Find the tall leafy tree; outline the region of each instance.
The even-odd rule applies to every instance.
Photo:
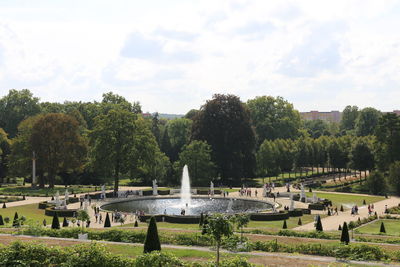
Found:
[[[365,178],[366,176],[366,172],[367,170],[371,171],[374,167],[375,163],[374,155],[371,147],[372,143],[368,138],[357,138],[351,150],[351,154],[350,156],[351,160],[351,164],[354,169],[365,172]],[[361,181],[361,176],[360,178],[360,183]]]
[[[4,178],[6,176],[7,172],[7,166],[8,164],[7,159],[10,152],[10,148],[11,142],[8,138],[8,137],[5,131],[1,128],[0,129],[0,179]]]
[[[47,173],[49,182],[49,187],[54,187],[55,177],[58,173],[72,171],[82,168],[83,165],[86,158],[87,148],[86,140],[80,135],[78,122],[73,118],[64,114],[50,113],[39,118],[33,126],[30,141],[32,149],[36,154],[41,166]]]
[[[380,118],[376,131],[377,151],[377,157],[378,165],[381,170],[387,170],[389,165],[394,162],[400,160],[400,117],[393,113],[387,113]]]
[[[355,130],[357,135],[360,136],[366,136],[374,134],[375,131],[379,121],[379,119],[381,116],[381,112],[373,108],[369,107],[361,110],[358,117],[357,118],[355,126]]]
[[[257,135],[257,143],[260,145],[265,139],[272,140],[280,138],[282,139],[295,138],[299,135],[299,130],[301,123],[299,112],[293,108],[293,105],[280,97],[275,98],[270,96],[260,96],[262,97],[257,97],[248,101],[247,105],[250,111],[251,119]]]
[[[342,113],[342,117],[340,123],[340,130],[341,130],[343,134],[349,133],[351,131],[355,129],[356,120],[357,120],[359,113],[358,107],[356,106],[352,106],[348,105],[350,106],[346,106]]]
[[[329,123],[322,120],[308,120],[304,121],[304,127],[307,131],[311,138],[317,138],[323,135],[328,136],[330,136],[331,135]]]
[[[198,185],[207,186],[212,179],[214,178],[215,174],[215,165],[211,159],[211,152],[212,154],[211,146],[206,143],[208,142],[193,140],[189,145],[184,146],[183,151],[179,155],[179,161],[180,165],[179,172],[184,165],[188,165],[191,180],[193,185]]]
[[[258,175],[264,176],[268,176],[270,177],[278,174],[279,172],[279,167],[277,161],[278,156],[278,152],[274,141],[266,140],[260,145],[259,150],[258,150],[256,155],[257,165],[257,169]]]
[[[388,179],[389,183],[392,187],[397,195],[399,196],[400,194],[400,161],[396,161],[390,165],[389,170],[389,174]]]
[[[228,237],[232,235],[233,233],[233,228],[231,223],[227,217],[221,214],[214,214],[208,218],[208,223],[206,226],[207,230],[206,231],[209,236],[215,241],[216,245],[216,251],[217,255],[216,260],[216,266],[219,266],[220,253],[219,252],[223,236],[224,237]]]
[[[238,178],[252,176],[255,168],[255,158],[254,154],[255,142],[255,138],[253,130],[250,123],[250,115],[248,109],[240,100],[237,96],[231,95],[222,95],[216,94],[213,99],[208,101],[201,108],[198,115],[194,119],[192,131],[192,138],[195,140],[203,140],[211,145],[213,153],[213,160],[217,165],[217,170],[224,182],[231,177],[238,182]]]
[[[0,99],[0,128],[3,128],[8,134],[11,139],[16,135],[17,131],[17,127],[19,123],[30,116],[40,113],[39,98],[33,97],[33,94],[28,89],[18,90],[11,89],[8,94]]]
[[[159,146],[160,148],[161,146],[161,140],[160,125],[159,117],[158,113],[155,113],[152,117],[152,124],[151,129],[154,136]]]
[[[174,162],[179,159],[178,158],[179,154],[184,146],[189,143],[192,124],[192,120],[184,118],[180,118],[178,119],[171,120],[167,123],[166,127],[166,131],[168,131],[168,134],[171,146],[170,157],[171,161]]]

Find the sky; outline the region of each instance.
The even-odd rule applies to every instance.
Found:
[[[347,105],[356,105],[362,108],[370,106],[385,111],[400,109],[400,1],[370,0],[323,1],[245,0],[157,0],[136,1],[106,0],[0,0],[0,96],[6,95],[9,89],[29,89],[43,101],[61,102],[66,101],[100,101],[103,93],[111,91],[121,95],[131,101],[140,101],[143,111],[182,114],[193,108],[198,109],[216,93],[238,95],[243,102],[262,95],[281,96],[293,104],[295,108],[301,111],[317,110],[321,111],[342,110]]]

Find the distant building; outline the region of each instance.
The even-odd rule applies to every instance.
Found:
[[[300,114],[303,120],[321,120],[329,122],[340,122],[342,113],[338,111],[323,112],[315,111],[311,111],[309,112],[300,112]]]

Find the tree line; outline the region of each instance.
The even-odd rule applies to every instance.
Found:
[[[31,160],[35,152],[40,187],[46,184],[53,186],[57,178],[64,184],[80,183],[99,184],[112,181],[117,191],[120,179],[127,178],[142,184],[151,184],[151,179],[156,179],[164,185],[179,184],[182,167],[187,163],[194,185],[208,185],[211,179],[227,185],[240,184],[243,177],[267,176],[286,171],[300,170],[310,167],[318,172],[320,168],[370,170],[378,168],[385,174],[393,163],[399,160],[399,118],[394,114],[383,114],[372,108],[346,107],[343,113],[342,121],[338,124],[321,121],[302,121],[299,112],[288,102],[280,97],[263,96],[243,102],[235,95],[215,95],[197,110],[191,110],[182,118],[170,120],[161,119],[156,112],[151,117],[143,116],[139,102],[130,102],[123,97],[110,92],[105,94],[100,102],[68,102],[61,103],[41,102],[28,90],[10,90],[8,94],[0,99],[0,178],[17,176],[30,178]]]

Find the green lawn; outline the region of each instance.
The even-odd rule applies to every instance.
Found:
[[[322,198],[326,198],[332,201],[333,206],[337,206],[339,209],[342,204],[345,209],[351,208],[354,205],[362,206],[363,200],[365,200],[367,204],[377,202],[384,199],[384,197],[380,196],[367,196],[348,194],[323,193],[316,193],[317,197]],[[309,197],[312,197],[313,193],[308,192],[305,194]]]
[[[51,224],[52,218],[52,217],[44,215],[45,211],[42,209],[38,209],[38,204],[27,204],[29,205],[24,205],[20,206],[7,208],[5,209],[1,208],[0,211],[0,216],[1,214],[4,220],[5,216],[10,218],[10,222],[8,225],[9,227],[12,223],[12,221],[16,212],[17,212],[19,217],[24,216],[26,217],[28,222],[30,221],[31,222],[35,223],[37,222],[42,223],[45,218],[47,222],[47,224]]]
[[[369,234],[379,234],[380,230],[381,222],[383,222],[385,227],[386,233],[386,235],[389,235],[400,236],[400,220],[378,220],[366,225],[360,227],[355,230],[356,233]]]

